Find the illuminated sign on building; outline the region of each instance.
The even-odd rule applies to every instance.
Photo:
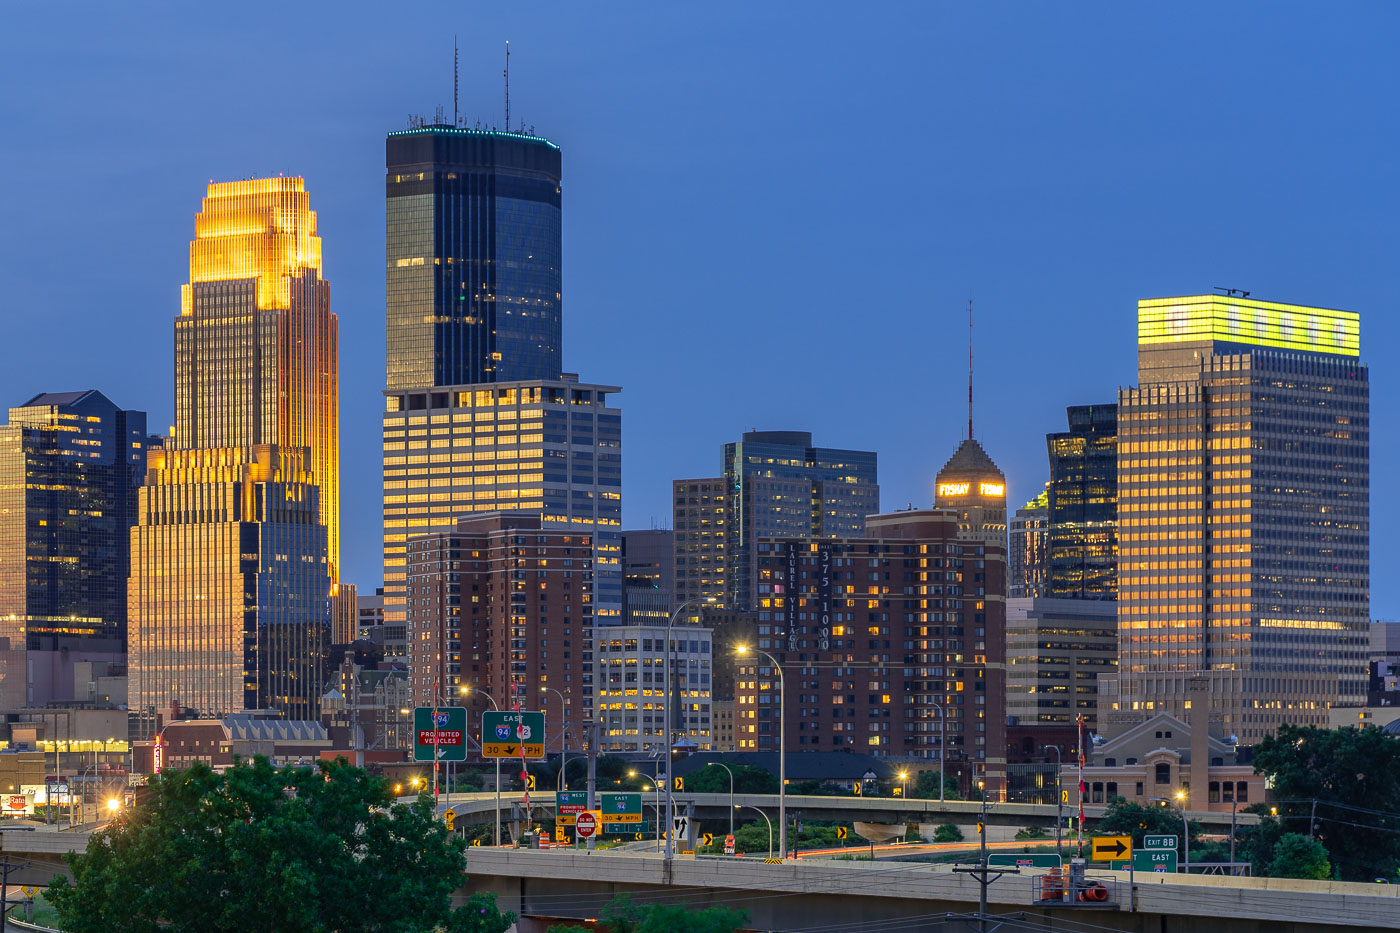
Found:
[[[1354,312],[1292,305],[1219,295],[1204,295],[1140,300],[1138,304],[1139,346],[1211,340],[1255,346],[1328,353],[1353,357],[1359,357],[1359,315]]]
[[[948,483],[938,483],[937,492],[940,497],[951,497],[968,495],[973,485],[969,482],[952,482]],[[978,486],[978,493],[985,497],[1002,497],[1005,493],[1005,487],[1003,483],[991,482],[980,482]]]

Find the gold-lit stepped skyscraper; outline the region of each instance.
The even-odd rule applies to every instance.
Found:
[[[279,177],[208,184],[190,246],[190,282],[182,287],[180,316],[175,321],[176,410],[175,447],[182,449],[225,448],[269,444],[310,450],[310,468],[319,492],[321,518],[328,531],[330,582],[339,581],[338,368],[338,322],[330,309],[329,285],[322,277],[322,244],[302,177]]]
[[[330,621],[326,585],[326,528],[318,519],[319,494],[306,449],[257,446],[187,450],[157,449],[150,452],[146,480],[139,492],[138,523],[132,533],[132,571],[128,587],[129,643],[129,703],[141,736],[151,736],[174,715],[217,717],[246,710],[279,710],[287,719],[316,719],[324,686],[326,639]]]
[[[1244,744],[1253,744],[1282,723],[1326,724],[1328,706],[1360,704],[1366,696],[1369,601],[1369,378],[1359,350],[1359,316],[1352,312],[1260,301],[1230,294],[1141,300],[1138,307],[1139,386],[1120,389],[1118,407],[1118,563],[1119,691],[1109,719],[1130,720],[1165,710],[1183,718],[1189,705],[1209,698],[1212,716]]]

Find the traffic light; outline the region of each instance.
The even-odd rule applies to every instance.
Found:
[[[534,774],[526,774],[526,789],[532,791],[536,789],[536,779]]]
[[[446,829],[450,832],[454,830],[455,817],[456,815],[454,810],[449,808],[444,811],[443,817]]]
[[[684,791],[684,781],[683,777],[678,776],[673,778],[673,790],[677,792]]]
[[[860,797],[863,793],[863,781],[857,781],[853,783],[853,788],[854,796]]]
[[[843,841],[848,838],[848,831],[846,827],[842,826],[837,826],[837,839]]]

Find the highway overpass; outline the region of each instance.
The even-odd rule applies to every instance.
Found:
[[[637,902],[727,904],[748,911],[750,929],[821,933],[898,930],[956,930],[964,927],[937,925],[950,915],[964,915],[977,909],[979,886],[969,875],[953,872],[949,866],[810,860],[769,864],[760,859],[678,858],[669,863],[655,855],[565,850],[540,851],[476,847],[468,851],[468,886],[461,892],[494,891],[501,907],[520,914],[519,933],[542,933],[551,922],[596,918],[615,895],[629,892]],[[1123,931],[1133,933],[1326,933],[1348,930],[1394,928],[1400,920],[1400,888],[1346,883],[1175,875],[1137,876],[1130,892],[1127,873],[1095,872],[1111,892],[1112,901],[1104,906],[1046,907],[1032,903],[1043,889],[1040,875],[1006,875],[989,888],[989,913],[1021,918],[1011,929]]]
[[[904,798],[803,796],[788,795],[786,804],[790,818],[837,822],[908,823],[975,823],[981,811],[981,803],[968,801],[940,801]],[[1057,811],[1055,806],[1014,803],[990,803],[986,819],[991,826],[1020,828],[1029,825],[1053,827]],[[459,822],[470,823],[490,820],[496,796],[489,793],[443,795],[438,806],[439,813],[451,805]],[[678,809],[693,803],[697,818],[704,820],[728,820],[730,795],[681,792],[673,795]],[[1188,819],[1201,823],[1206,832],[1228,832],[1232,817],[1229,813],[1187,811]],[[759,808],[774,816],[778,807],[778,795],[735,794],[734,805]],[[529,796],[536,820],[553,812],[554,791],[534,791]],[[1086,825],[1090,830],[1107,809],[1103,806],[1085,806]],[[522,802],[523,793],[502,793],[501,798],[504,816],[509,817],[511,803]],[[1239,826],[1255,825],[1259,820],[1255,814],[1239,813],[1236,817]],[[655,792],[642,793],[643,809],[649,811],[655,806]],[[1066,815],[1077,814],[1077,807],[1067,804],[1061,812]],[[616,790],[610,787],[599,791]]]

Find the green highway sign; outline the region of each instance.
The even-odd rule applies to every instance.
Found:
[[[556,822],[563,826],[571,826],[575,824],[575,815],[587,809],[587,791],[564,791],[556,793]]]
[[[641,794],[636,792],[599,793],[599,809],[602,815],[601,820],[605,827],[611,824],[623,824],[634,825],[642,823],[642,811]]]
[[[463,707],[417,707],[414,712],[414,761],[449,761],[458,762],[466,760],[466,732],[467,726],[466,711]]]
[[[482,754],[484,758],[518,758],[537,759],[545,757],[545,718],[543,712],[511,711],[488,711],[483,714],[482,727]]]
[[[1134,872],[1161,872],[1174,873],[1178,872],[1178,855],[1174,849],[1145,849],[1134,852],[1132,862]]]
[[[647,820],[637,823],[603,823],[602,834],[609,835],[629,834],[638,833],[645,835],[651,834],[654,830],[653,821]]]
[[[1062,860],[1060,855],[1053,853],[997,853],[988,855],[988,865],[998,867],[1032,867],[1052,869],[1062,868]]]
[[[1174,834],[1150,834],[1144,836],[1143,843],[1143,849],[1167,849],[1174,850],[1178,848],[1178,836]]]

